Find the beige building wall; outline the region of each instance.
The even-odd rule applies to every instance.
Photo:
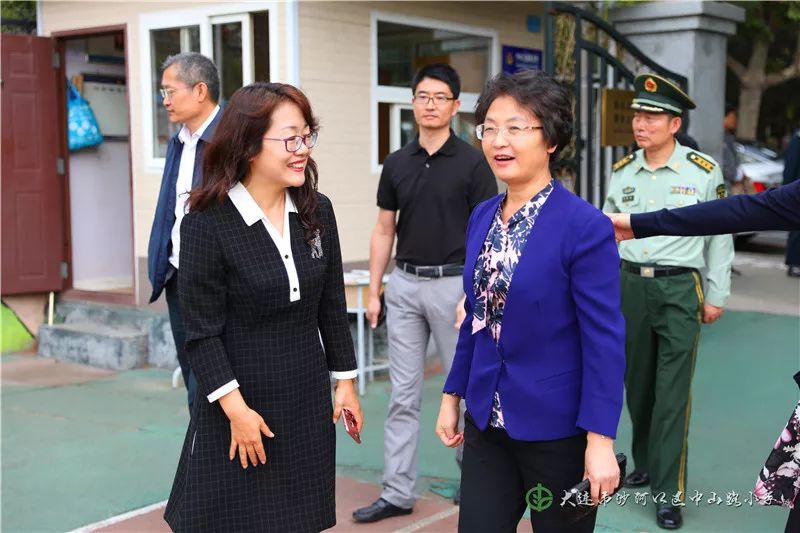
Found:
[[[139,304],[146,303],[151,290],[147,275],[147,248],[161,181],[163,168],[148,165],[145,159],[145,143],[152,142],[151,134],[143,131],[143,115],[149,111],[142,108],[142,91],[141,52],[148,43],[142,43],[140,37],[140,15],[164,11],[172,13],[192,9],[192,6],[209,6],[208,2],[191,3],[185,2],[86,2],[71,1],[61,2],[45,0],[42,4],[42,25],[44,37],[55,33],[119,25],[126,26],[127,40],[126,44],[129,106],[130,112],[130,133],[134,242],[136,289]],[[285,43],[285,6],[277,2],[269,15],[277,17],[278,35],[275,42]],[[286,79],[285,47],[279,46],[278,79]],[[248,3],[240,12],[259,11],[264,8],[258,4]],[[175,17],[175,26],[183,25],[179,17]]]
[[[543,15],[541,3],[489,2],[320,2],[302,1],[297,4],[299,44],[299,76],[301,88],[307,93],[322,124],[321,141],[313,153],[320,166],[320,190],[332,198],[336,210],[345,262],[364,261],[368,256],[369,238],[377,213],[375,197],[379,175],[372,168],[372,138],[378,134],[372,130],[371,77],[372,68],[371,15],[373,11],[492,29],[498,32],[499,46],[508,45],[543,49],[543,33],[529,33],[526,29],[526,15]],[[134,247],[137,264],[137,291],[140,303],[145,303],[150,290],[146,269],[147,246],[161,180],[161,169],[148,166],[145,160],[145,142],[151,142],[149,133],[143,131],[141,52],[148,43],[140,42],[140,15],[162,11],[173,12],[213,4],[202,2],[60,2],[46,0],[42,5],[43,35],[103,26],[125,25],[127,32],[127,57],[131,136],[130,140],[133,190]],[[278,80],[285,80],[289,71],[287,63],[287,5],[281,1],[269,15],[277,17],[279,51]],[[258,6],[245,3],[241,12],[260,10]]]
[[[301,2],[299,6],[300,61],[300,82],[322,124],[320,140],[313,154],[320,167],[320,190],[331,197],[336,211],[344,262],[362,261],[368,259],[370,234],[377,216],[376,197],[379,174],[372,171],[371,146],[377,132],[372,130],[372,47],[378,44],[371,42],[371,15],[373,11],[492,29],[498,32],[498,51],[504,45],[543,49],[543,33],[529,33],[526,28],[526,15],[538,15],[543,18],[542,3],[485,2]]]

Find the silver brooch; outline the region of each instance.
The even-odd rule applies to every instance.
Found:
[[[315,232],[314,238],[311,243],[312,248],[311,257],[314,259],[321,259],[323,255],[322,244],[319,228]]]

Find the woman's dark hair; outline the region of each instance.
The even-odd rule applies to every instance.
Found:
[[[223,111],[212,140],[205,150],[202,185],[190,193],[188,203],[192,211],[201,211],[223,202],[229,190],[244,179],[249,172],[251,160],[262,151],[264,134],[270,128],[273,111],[282,103],[290,102],[298,106],[312,131],[318,130],[318,121],[313,115],[309,101],[300,90],[289,84],[257,82],[241,88],[234,93]],[[317,230],[322,230],[316,214],[318,201],[317,196],[318,173],[315,161],[309,157],[305,170],[305,183],[299,187],[289,187],[289,193],[296,206],[306,242],[311,242]]]
[[[565,87],[549,75],[539,71],[526,70],[513,74],[501,73],[488,80],[478,100],[475,110],[475,117],[478,124],[482,124],[493,101],[502,96],[509,96],[531,112],[541,121],[543,135],[548,145],[557,147],[550,158],[555,161],[562,149],[570,144],[572,138],[574,122],[571,97]]]

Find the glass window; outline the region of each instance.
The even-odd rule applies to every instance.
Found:
[[[414,139],[418,132],[412,108],[405,104],[397,104],[379,103],[379,130],[378,163],[382,164],[388,154],[404,146]],[[479,149],[481,145],[475,134],[476,123],[473,112],[459,112],[451,121],[451,127],[458,137]]]
[[[399,145],[396,149],[406,145],[417,135],[417,125],[415,121],[412,109],[402,108],[400,111],[400,140]]]
[[[186,26],[188,27],[151,30],[151,55],[152,61],[151,70],[153,85],[153,120],[155,133],[154,140],[154,157],[165,158],[168,141],[177,131],[177,126],[170,123],[159,92],[161,81],[161,65],[168,56],[183,52],[200,51],[200,31],[199,26]]]
[[[214,57],[220,76],[220,104],[224,105],[229,100],[233,93],[242,86],[243,76],[242,51],[242,22],[228,22],[219,24],[213,24],[212,29]]]
[[[473,113],[469,112],[459,112],[453,119],[451,125],[457,136],[480,150],[481,148],[481,142],[477,138],[475,130],[477,124]]]
[[[217,67],[220,75],[220,102],[223,106],[238,88],[255,81],[270,81],[270,49],[269,14],[267,10],[248,13],[242,13],[233,8],[227,14],[223,8],[218,15],[208,16],[187,10],[185,19],[175,15],[169,20],[183,20],[185,27],[162,28],[163,18],[156,13],[143,15],[143,25],[149,31],[150,45],[149,53],[150,79],[145,82],[152,87],[152,99],[144,103],[152,105],[152,109],[145,112],[152,118],[152,138],[146,139],[148,164],[162,165],[169,139],[177,132],[179,125],[170,124],[159,93],[162,62],[170,55],[186,52],[199,52],[211,58]]]
[[[477,28],[472,32],[467,28],[458,30],[417,26],[406,23],[377,20],[373,29],[377,34],[377,48],[376,83],[373,87],[377,109],[377,151],[374,162],[381,166],[388,154],[400,148],[412,140],[417,133],[417,126],[414,120],[410,86],[414,73],[424,65],[434,63],[445,63],[454,67],[461,77],[461,111],[451,120],[451,127],[460,138],[475,146],[480,147],[474,131],[475,122],[472,110],[487,79],[499,66],[492,56],[496,38],[489,30]]]
[[[446,30],[417,27],[382,21],[377,22],[378,39],[378,84],[386,86],[409,87],[414,73],[421,67],[427,64],[440,62],[449,64],[457,70],[461,78],[463,92],[480,92],[490,71],[490,54],[492,38],[472,35]]]

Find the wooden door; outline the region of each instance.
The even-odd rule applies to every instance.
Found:
[[[2,34],[1,54],[2,156],[1,274],[2,294],[14,294],[59,291],[63,288],[61,264],[64,259],[64,176],[59,173],[59,133],[58,84],[65,81],[58,79],[58,65],[54,61],[54,42],[50,39],[31,36]]]

